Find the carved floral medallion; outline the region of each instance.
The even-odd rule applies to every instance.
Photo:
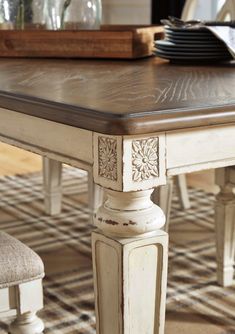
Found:
[[[155,177],[159,177],[159,144],[157,136],[156,138],[151,138],[139,140],[134,140],[132,143],[132,178],[134,182],[140,182]]]
[[[115,181],[117,181],[117,140],[112,138],[99,136],[98,141],[98,149],[99,155],[98,159],[99,163],[99,176]]]

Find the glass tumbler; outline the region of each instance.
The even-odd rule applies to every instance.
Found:
[[[99,29],[100,27],[102,16],[102,7],[101,0],[47,0],[47,29],[58,30],[76,30]]]
[[[0,0],[0,29],[37,29],[46,27],[46,13],[45,0]]]

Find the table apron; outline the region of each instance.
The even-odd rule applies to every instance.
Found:
[[[89,169],[93,162],[93,147],[93,132],[85,130],[42,119],[13,111],[0,108],[0,141],[10,144],[59,161],[73,165],[80,168]]]
[[[190,172],[235,165],[235,127],[234,123],[229,125],[225,125],[192,129],[176,131],[166,133],[166,163],[167,175],[175,175],[183,173],[188,173]]]

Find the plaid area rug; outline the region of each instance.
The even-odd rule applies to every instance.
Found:
[[[91,261],[90,234],[92,227],[89,223],[89,211],[87,205],[87,173],[73,168],[64,168],[63,175],[63,182],[64,192],[62,213],[54,217],[46,216],[44,211],[41,174],[35,174],[0,178],[0,228],[22,241],[36,251],[42,257],[46,267],[46,277],[44,281],[45,308],[40,314],[46,325],[45,333],[64,334],[73,334],[78,333],[95,334],[94,300]],[[166,334],[198,333],[217,334],[235,334],[235,286],[226,289],[218,286],[216,280],[215,243],[213,211],[214,196],[197,189],[189,189],[191,208],[183,212],[178,203],[177,196],[174,196],[171,214],[168,288],[167,301]],[[0,319],[0,334],[7,334],[7,319]]]

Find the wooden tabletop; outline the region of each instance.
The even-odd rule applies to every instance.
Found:
[[[218,65],[204,65],[196,66],[174,65],[154,57],[135,61],[81,60],[0,59],[0,107],[20,112],[61,123],[107,134],[137,134],[226,123],[235,122],[235,62],[226,63]]]

